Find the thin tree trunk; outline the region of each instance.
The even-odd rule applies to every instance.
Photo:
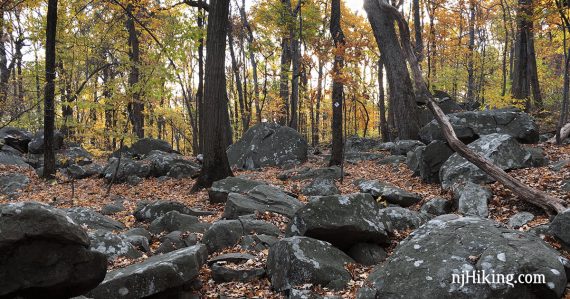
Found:
[[[380,125],[379,127],[382,141],[386,142],[390,141],[391,137],[389,131],[388,124],[386,118],[385,96],[384,83],[384,79],[383,72],[384,70],[382,58],[378,58],[377,65],[378,72],[377,76],[378,80],[379,90],[378,98],[379,116]]]
[[[420,13],[420,5],[419,0],[413,0],[412,3],[413,14],[414,18],[415,44],[415,54],[419,62],[423,59],[423,50],[422,29]]]
[[[253,82],[254,86],[254,103],[256,114],[256,122],[261,123],[262,119],[260,101],[260,92],[259,87],[257,65],[257,61],[255,57],[254,44],[254,38],[252,30],[247,18],[245,10],[245,0],[242,0],[242,5],[240,9],[240,13],[243,25],[247,32],[247,39],[249,47],[249,56],[252,69]]]
[[[128,106],[130,113],[130,118],[133,128],[133,133],[139,138],[144,138],[144,104],[141,100],[140,87],[138,86],[140,78],[140,52],[138,32],[136,29],[134,18],[130,16],[133,14],[133,4],[128,4],[127,9],[128,15],[126,25],[129,37],[129,55],[131,66],[128,81],[132,99]]]
[[[474,59],[475,37],[475,32],[476,0],[469,0],[469,34],[468,57],[468,75],[467,90],[466,101],[470,109],[475,102],[475,87],[474,64]]]
[[[241,80],[239,70],[237,63],[233,46],[233,35],[231,25],[228,28],[228,41],[230,53],[233,75],[238,95],[238,99],[241,118],[242,128],[242,132],[245,133],[249,126],[247,115],[245,111],[245,103],[243,86]]]
[[[330,30],[334,43],[336,49],[334,51],[335,54],[333,72],[332,99],[332,108],[333,112],[332,121],[332,147],[329,165],[341,165],[343,160],[343,124],[342,120],[343,112],[343,90],[342,71],[344,63],[344,49],[345,41],[343,32],[341,26],[341,5],[340,0],[332,0],[331,9],[331,13]]]
[[[47,179],[54,179],[56,172],[56,164],[54,144],[55,118],[55,73],[56,51],[57,14],[57,0],[49,0],[48,4],[46,34],[46,52],[45,56],[46,62],[46,79],[44,103],[44,164],[42,176]]]

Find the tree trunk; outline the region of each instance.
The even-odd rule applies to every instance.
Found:
[[[198,84],[196,96],[197,117],[196,117],[198,124],[198,132],[199,148],[198,153],[203,153],[204,128],[203,119],[204,113],[203,109],[204,101],[204,54],[204,38],[201,36],[199,40],[198,53]],[[204,11],[200,8],[199,11],[199,15],[197,21],[198,28],[202,29],[204,26],[204,19],[203,15]],[[203,0],[198,0],[201,5]]]
[[[390,93],[390,107],[396,117],[394,119],[399,139],[417,139],[420,127],[418,116],[418,110],[415,97],[414,90],[406,62],[404,51],[401,46],[404,42],[400,43],[394,26],[399,12],[384,0],[365,0],[364,7],[366,11],[385,65]]]
[[[379,94],[378,100],[379,114],[379,121],[380,125],[379,126],[381,137],[383,142],[388,142],[391,138],[389,131],[388,124],[386,118],[385,96],[384,85],[384,79],[383,72],[384,70],[382,58],[379,58],[377,64],[378,71],[377,78],[378,76]]]
[[[206,58],[205,72],[204,109],[204,138],[203,142],[204,150],[204,157],[202,169],[192,191],[196,191],[203,188],[208,188],[216,181],[233,175],[231,171],[226,153],[226,148],[231,135],[228,111],[225,72],[225,59],[226,39],[228,26],[229,0],[219,0],[210,2],[207,31]]]
[[[129,37],[129,55],[131,66],[128,81],[132,99],[128,106],[130,120],[133,127],[133,133],[139,138],[144,138],[144,103],[142,103],[138,84],[140,79],[140,53],[138,31],[136,30],[134,18],[132,17],[133,11],[133,7],[131,3],[127,7],[128,15],[126,25]]]
[[[332,121],[332,145],[331,156],[329,164],[330,166],[337,165],[341,165],[343,160],[343,124],[342,120],[343,114],[343,85],[342,72],[344,61],[344,47],[345,43],[344,36],[341,26],[341,7],[340,0],[332,0],[331,10],[330,32],[334,42],[335,47],[334,52],[335,54],[333,70],[332,99],[332,108],[333,112]]]
[[[323,72],[324,64],[323,59],[319,57],[318,66],[318,70],[317,89],[316,93],[315,114],[315,124],[313,128],[312,137],[312,142],[313,146],[318,146],[320,139],[320,130],[319,128],[321,115],[320,115],[322,96],[323,82],[323,78],[324,70]]]
[[[257,65],[257,61],[255,57],[254,44],[254,38],[252,30],[247,18],[245,10],[245,0],[242,0],[242,5],[240,9],[240,13],[243,25],[247,32],[247,39],[249,47],[249,56],[252,69],[253,82],[254,86],[254,103],[256,114],[256,122],[261,123],[262,119],[260,101],[260,95],[258,77]]]
[[[56,172],[56,164],[54,144],[55,118],[55,73],[56,51],[57,14],[57,0],[49,0],[48,4],[46,34],[46,52],[45,57],[46,69],[46,79],[44,105],[44,164],[42,176],[47,179],[54,179]]]
[[[466,101],[469,107],[473,107],[475,100],[475,87],[474,64],[474,59],[475,37],[475,32],[476,0],[469,0],[469,34],[468,57],[468,75],[467,90]]]
[[[245,101],[244,96],[244,92],[242,82],[240,78],[239,68],[237,62],[233,46],[233,33],[231,27],[231,23],[228,29],[228,41],[230,53],[233,75],[238,95],[238,99],[241,118],[242,128],[242,132],[245,133],[249,126],[247,115],[245,111],[245,107],[244,103]]]
[[[422,60],[423,51],[422,28],[420,13],[420,5],[419,0],[413,0],[413,5],[412,3],[413,8],[415,39],[415,54],[419,62],[420,61]]]

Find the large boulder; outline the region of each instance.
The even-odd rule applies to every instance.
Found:
[[[433,94],[433,98],[444,113],[445,114],[455,113],[459,112],[464,111],[464,108],[455,101],[451,95],[444,91],[439,90],[435,90]],[[434,116],[432,112],[426,107],[420,107],[419,112],[420,124],[423,125],[427,124],[431,121],[434,120]]]
[[[240,140],[228,147],[227,153],[230,165],[244,169],[253,169],[266,166],[280,166],[288,162],[303,162],[307,160],[308,145],[306,140],[294,129],[273,123],[260,123],[250,128],[243,136]]]
[[[257,181],[252,180],[241,177],[227,177],[227,178],[217,181],[213,183],[211,188],[208,190],[209,200],[212,203],[224,203],[227,201],[229,193],[238,193],[243,194],[248,192],[257,186],[261,185],[266,184],[265,182]]]
[[[301,193],[306,196],[327,196],[341,194],[333,179],[327,179],[315,178],[301,190]]]
[[[190,215],[182,214],[177,211],[171,211],[162,216],[156,219],[151,223],[149,227],[149,231],[155,234],[159,234],[162,232],[171,232],[175,231],[192,232],[202,233],[209,227],[209,223],[202,223],[198,217]]]
[[[215,252],[236,245],[242,237],[250,235],[263,235],[278,236],[280,232],[276,226],[268,222],[259,220],[241,219],[235,220],[221,220],[213,223],[210,227],[204,234],[202,241],[207,247],[209,252]]]
[[[296,286],[308,283],[332,289],[343,289],[351,278],[350,274],[345,268],[345,264],[354,262],[350,257],[329,243],[311,238],[297,236],[280,240],[270,248],[267,263],[267,272],[270,277],[272,286],[276,291],[283,291],[288,290]]]
[[[23,129],[11,127],[5,127],[0,129],[0,139],[4,141],[4,144],[13,148],[17,150],[22,153],[28,153],[28,145],[32,138],[32,134],[28,131]]]
[[[197,277],[202,266],[207,261],[207,254],[205,245],[195,245],[195,246],[184,248],[165,254],[153,256],[140,263],[108,272],[103,282],[93,290],[86,294],[87,297],[97,299],[115,298],[136,299],[154,295],[167,290],[177,288],[189,283]]]
[[[44,148],[44,133],[41,129],[38,133],[36,133],[29,143],[28,146],[28,152],[32,154],[43,154]],[[58,150],[62,148],[64,144],[64,135],[58,131],[54,131],[54,150]]]
[[[418,147],[412,151],[408,152],[406,162],[409,168],[414,171],[414,175],[421,177],[424,182],[431,183],[439,183],[439,174],[441,167],[454,152],[445,142],[439,140],[435,140],[426,146],[422,146]]]
[[[496,133],[482,136],[478,140],[468,145],[470,149],[486,158],[499,167],[504,170],[509,170],[523,168],[532,166],[532,154],[525,148],[518,143],[515,138],[509,135]],[[443,188],[448,189],[452,187],[455,183],[470,181],[476,183],[488,183],[494,181],[488,175],[466,159],[455,153],[441,166],[440,173],[440,180]]]
[[[562,242],[562,244],[568,248],[570,248],[570,208],[560,213],[556,216],[550,225],[549,229],[552,234],[553,235]]]
[[[270,185],[260,185],[255,187],[246,194],[232,193],[229,194],[225,207],[223,217],[227,219],[235,219],[243,215],[252,214],[256,212],[271,212],[291,217],[302,205],[302,203],[294,197],[290,196],[277,187]]]
[[[93,158],[91,154],[85,149],[76,145],[75,147],[69,147],[62,149],[57,152],[57,161],[60,167],[67,167],[74,164],[82,166],[90,164],[93,162]]]
[[[362,291],[360,298],[560,298],[564,292],[567,282],[566,271],[559,253],[550,247],[539,238],[528,233],[511,230],[496,222],[481,218],[462,217],[455,215],[443,215],[432,220],[414,232],[399,244],[386,262],[376,268],[368,278],[373,290],[371,295],[370,289]],[[467,275],[489,276],[494,273],[504,275],[508,283],[476,283],[467,280]],[[544,275],[544,281],[536,284],[513,283],[521,274]],[[461,276],[466,279],[465,284],[461,283]]]
[[[409,151],[413,151],[413,150],[418,147],[426,145],[420,141],[416,140],[402,140],[394,142],[394,147],[390,149],[390,151],[392,155],[406,155]]]
[[[200,216],[211,215],[210,212],[201,211],[192,209],[181,203],[176,201],[160,200],[150,202],[142,202],[138,204],[133,214],[135,218],[139,221],[147,222],[151,222],[160,217],[172,211],[176,211],[182,214],[190,215],[195,216]]]
[[[398,207],[387,207],[387,208],[380,210],[379,214],[385,227],[388,232],[392,234],[396,232],[396,231],[403,232],[403,231],[416,229],[425,223],[429,219],[428,215],[421,213],[416,212],[406,208]]]
[[[149,161],[139,160],[134,160],[125,156],[120,159],[120,164],[117,171],[117,166],[119,163],[119,159],[114,157],[110,158],[107,165],[105,167],[102,172],[102,174],[106,182],[110,182],[114,179],[113,183],[122,183],[127,181],[132,176],[141,178],[145,178],[150,175],[151,167]]]
[[[80,295],[98,285],[103,279],[106,273],[107,259],[103,254],[88,249],[90,243],[87,235],[80,226],[76,224],[62,211],[43,204],[32,202],[0,205],[0,297],[5,298],[23,297],[28,298],[67,298]]]
[[[492,197],[491,191],[487,188],[471,182],[467,182],[463,184],[458,184],[453,186],[453,191],[455,203],[457,207],[457,212],[464,215],[475,216],[486,218],[489,214],[488,207],[488,203]]]
[[[382,141],[378,139],[364,138],[357,136],[351,136],[346,139],[345,144],[345,153],[360,152],[369,152],[374,151],[380,149],[379,147]]]
[[[159,151],[167,153],[172,153],[173,149],[171,145],[167,142],[163,140],[150,138],[142,138],[137,141],[133,144],[131,146],[128,150],[131,154],[135,156],[142,157],[147,155],[153,151]]]
[[[147,153],[144,160],[148,161],[150,165],[150,169],[149,176],[156,177],[167,176],[177,178],[190,178],[194,176],[199,172],[200,168],[197,164],[185,159],[180,154],[166,152],[157,150],[153,150]]]
[[[11,196],[17,194],[20,190],[25,188],[30,183],[30,179],[26,175],[17,173],[5,173],[0,175],[0,195],[6,195]]]
[[[9,165],[21,167],[25,168],[29,168],[31,169],[30,165],[26,163],[23,158],[19,156],[9,152],[0,151],[0,165]]]
[[[388,242],[388,234],[382,218],[380,214],[380,208],[372,196],[368,194],[356,193],[358,194],[315,197],[311,198],[310,202],[297,211],[290,222],[287,228],[286,236],[305,236],[329,242],[335,246],[342,249],[347,249],[356,243],[365,242],[384,244]]]
[[[76,223],[80,225],[85,226],[90,229],[99,230],[105,230],[109,231],[116,230],[121,230],[127,227],[122,223],[109,217],[103,215],[89,208],[83,207],[75,207],[66,210],[66,215]]]
[[[142,256],[142,253],[140,252],[128,241],[127,236],[115,234],[109,231],[103,230],[97,230],[88,234],[91,242],[90,249],[101,253],[105,255],[110,262],[120,257],[133,258],[138,258]]]
[[[511,109],[503,109],[501,110],[473,111],[454,113],[448,115],[449,120],[454,129],[458,138],[465,142],[470,142],[477,139],[480,136],[495,133],[507,134],[513,137],[522,143],[537,143],[539,140],[539,129],[533,118],[529,114]],[[433,120],[421,129],[419,134],[422,141],[427,144],[434,140],[445,140],[439,126],[435,120]]]
[[[406,191],[388,183],[380,182],[376,180],[358,180],[354,183],[357,185],[361,192],[371,194],[375,198],[380,198],[387,201],[389,203],[398,205],[402,207],[408,207],[420,202],[422,198],[419,194]]]

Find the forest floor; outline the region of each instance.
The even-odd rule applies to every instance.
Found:
[[[56,182],[48,182],[39,178],[32,170],[28,174],[32,181],[27,188],[19,194],[17,201],[39,201],[61,208],[84,206],[99,210],[119,197],[124,198],[126,210],[111,216],[117,220],[123,222],[129,229],[137,224],[132,214],[139,200],[172,200],[181,202],[191,207],[214,212],[214,215],[200,217],[202,221],[213,222],[220,218],[224,208],[224,204],[210,204],[206,190],[193,194],[189,192],[195,180],[190,179],[179,179],[159,180],[155,178],[145,179],[138,185],[118,184],[113,186],[109,197],[105,196],[107,186],[102,178],[92,178],[71,182],[60,176]],[[441,197],[451,200],[452,194],[441,189],[440,185],[423,183],[420,178],[414,176],[405,164],[393,165],[380,165],[372,161],[365,161],[355,164],[345,164],[344,169],[347,177],[336,183],[343,195],[358,192],[358,188],[352,184],[355,179],[374,179],[391,183],[405,190],[422,194],[423,201],[410,208],[417,211],[423,203],[434,197]],[[200,291],[204,298],[217,298],[221,295],[232,297],[282,298],[281,294],[273,292],[268,278],[247,283],[216,283],[211,279],[209,267],[203,266],[200,277],[204,285]],[[506,224],[510,216],[522,211],[528,211],[537,216],[534,220],[519,230],[525,230],[549,222],[547,215],[539,209],[520,200],[497,182],[489,185],[494,195],[489,205],[490,218]],[[570,194],[561,191],[562,181],[570,179],[570,168],[566,167],[557,172],[546,166],[542,167],[518,170],[509,172],[524,183],[570,202]],[[306,202],[307,198],[300,194],[300,190],[309,181],[283,181],[276,178],[283,169],[275,168],[265,168],[257,171],[234,171],[234,175],[240,175],[257,180],[265,181],[298,195],[299,200]],[[341,292],[333,292],[310,285],[304,286],[323,295],[339,295],[344,298],[354,298],[356,292],[364,283],[372,268],[359,265],[347,265],[353,277],[346,290]],[[570,146],[561,147],[547,144],[539,144],[550,161],[570,160]],[[275,224],[284,232],[288,219],[277,214],[265,213],[256,216]],[[308,162],[297,167],[326,167],[326,162],[322,156],[311,156]],[[259,252],[247,252],[257,257],[253,264],[264,268],[268,251]],[[126,266],[141,260],[131,260],[120,258],[109,265],[109,270]],[[545,240],[570,259],[570,254],[562,250],[560,245],[553,239]],[[237,245],[214,255],[232,252],[246,252]],[[388,253],[396,246],[398,241],[406,237],[409,232],[400,232],[400,236],[393,243]],[[12,167],[0,166],[0,173],[17,170]],[[158,237],[150,247],[154,250],[159,246]],[[0,196],[0,204],[13,201]],[[568,290],[566,298],[570,298]],[[141,259],[147,258],[146,254]]]

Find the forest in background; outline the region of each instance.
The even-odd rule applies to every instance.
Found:
[[[60,1],[57,13],[56,72],[55,83],[56,127],[73,140],[95,152],[116,150],[122,138],[128,144],[143,136],[165,139],[181,152],[195,155],[200,153],[200,110],[203,105],[204,68],[208,5],[200,1],[176,0],[155,1],[81,0],[77,1]],[[352,10],[341,4],[343,47],[335,47],[329,28],[331,0],[292,0],[252,1],[230,0],[230,23],[227,35],[226,66],[228,109],[233,140],[238,139],[251,126],[262,121],[274,121],[295,128],[314,145],[331,141],[332,95],[332,78],[344,84],[343,118],[345,135],[380,136],[386,141],[398,137],[394,104],[390,99],[387,79],[382,68],[378,47],[364,10]],[[443,91],[468,107],[480,109],[516,106],[539,116],[547,132],[566,122],[558,115],[569,108],[563,107],[565,70],[567,65],[568,10],[564,1],[533,1],[517,0],[466,1],[415,0],[411,1],[392,1],[410,25],[412,40],[426,82],[431,91]],[[46,2],[29,0],[13,1],[5,0],[1,2],[0,41],[0,126],[18,126],[38,130],[42,128],[45,63]],[[333,72],[334,56],[341,53],[345,65],[340,73]]]

